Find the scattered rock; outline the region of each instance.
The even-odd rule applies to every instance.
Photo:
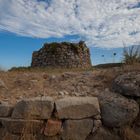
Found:
[[[82,120],[67,120],[64,124],[64,130],[62,134],[62,136],[63,140],[85,140],[87,136],[88,136],[92,129],[93,125],[93,121],[89,119],[86,119]]]
[[[122,95],[134,97],[140,97],[140,72],[128,72],[130,73],[123,74],[119,76],[115,79],[113,83],[113,87],[114,91],[121,93]]]
[[[100,114],[100,110],[98,100],[96,97],[66,97],[68,98],[61,99],[56,101],[55,104],[56,104],[57,116],[61,119],[80,119],[94,116]]]
[[[47,136],[57,136],[55,135],[60,134],[61,130],[62,124],[61,120],[55,120],[49,119],[47,122],[46,126],[44,130],[44,135]]]
[[[35,98],[23,100],[17,103],[14,109],[12,114],[12,118],[19,118],[21,119],[26,118],[30,119],[28,118],[41,119],[49,119],[51,117],[53,110],[54,106],[54,102],[52,98],[50,97],[42,97],[38,98]]]

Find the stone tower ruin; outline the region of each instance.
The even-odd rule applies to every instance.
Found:
[[[49,43],[44,44],[44,46],[38,51],[33,52],[32,59],[31,67],[44,67],[61,68],[87,68],[91,67],[90,53],[89,50],[86,45],[83,41],[78,42],[80,43],[71,43],[67,42],[57,43],[53,43],[47,44]]]

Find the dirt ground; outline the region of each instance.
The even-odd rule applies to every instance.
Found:
[[[47,96],[51,96],[55,98],[61,98],[64,96],[95,96],[100,93],[98,92],[100,91],[110,89],[113,81],[115,77],[126,72],[133,71],[140,71],[140,65],[135,65],[131,66],[126,66],[110,68],[94,68],[90,70],[84,70],[76,71],[70,70],[64,71],[66,70],[60,71],[62,72],[55,70],[56,71],[38,70],[34,70],[30,71],[26,70],[18,71],[17,70],[4,72],[2,70],[0,73],[0,101],[3,102],[8,102],[12,104],[14,104],[19,100],[23,99],[24,98]]]

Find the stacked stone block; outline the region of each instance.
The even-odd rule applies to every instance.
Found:
[[[65,68],[86,68],[91,67],[90,53],[89,50],[86,45],[83,41],[78,42],[80,43],[67,43],[69,42],[56,43],[44,44],[44,46],[38,51],[33,52],[32,58],[32,62],[31,66],[34,67],[48,67]]]
[[[92,133],[93,133],[100,127],[98,122],[102,122],[100,120],[100,111],[99,106],[98,99],[94,97],[72,97],[61,99],[55,101],[50,97],[43,97],[39,98],[29,99],[21,101],[19,101],[12,109],[11,106],[6,106],[6,110],[7,115],[6,115],[1,112],[0,117],[0,140],[19,140],[23,139],[30,140],[86,140],[87,137]],[[1,107],[0,105],[0,109],[1,111]]]

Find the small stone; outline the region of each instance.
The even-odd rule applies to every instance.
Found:
[[[48,79],[49,78],[48,74],[43,74],[43,79]]]
[[[94,116],[94,119],[99,120],[101,119],[101,115],[98,115]]]
[[[102,124],[101,120],[94,120],[94,126],[98,128],[102,126]]]
[[[70,94],[66,91],[64,91],[65,96],[66,95],[68,95]]]
[[[101,120],[94,120],[93,122],[94,126],[92,130],[92,133],[95,133],[102,125],[102,124]]]
[[[59,95],[64,96],[65,95],[63,91],[61,91],[60,90]]]
[[[46,126],[44,130],[44,135],[47,136],[54,136],[60,133],[61,131],[62,124],[61,120],[55,120],[49,119],[47,122]]]

